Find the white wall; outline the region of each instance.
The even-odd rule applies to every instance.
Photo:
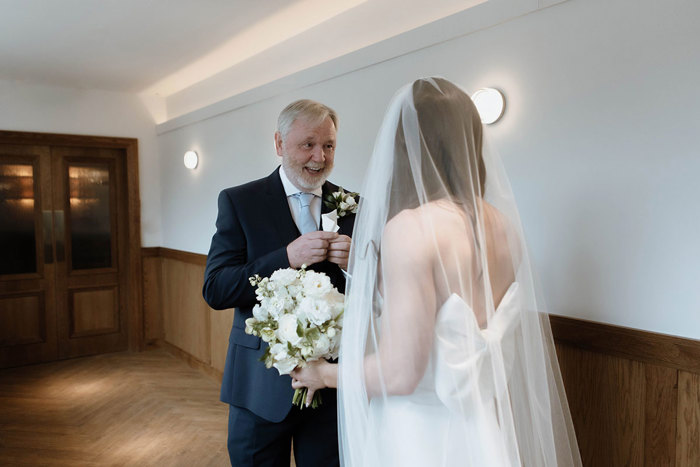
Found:
[[[161,242],[160,217],[160,179],[155,121],[139,97],[133,94],[91,91],[7,81],[0,81],[0,129],[5,130],[92,135],[137,138],[139,147],[142,246],[159,246]]]
[[[341,117],[334,181],[352,189],[361,189],[363,174],[384,109],[396,88],[419,76],[440,74],[471,90],[487,85],[503,89],[509,105],[503,121],[488,129],[488,137],[502,155],[511,180],[533,256],[552,313],[700,339],[700,218],[698,177],[700,169],[696,138],[700,120],[700,27],[700,3],[693,0],[572,0],[447,42],[251,104],[220,115],[165,132],[158,137],[162,166],[163,246],[206,254],[216,218],[216,196],[220,189],[267,175],[276,165],[271,139],[278,111],[291,100],[306,96],[334,106]],[[183,152],[193,147],[201,153],[201,166],[195,171],[186,171],[181,162]]]

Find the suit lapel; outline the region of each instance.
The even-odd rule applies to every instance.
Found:
[[[326,198],[333,193],[338,190],[338,186],[330,182],[326,181],[322,187],[322,202],[321,215],[326,214],[334,210],[332,207],[326,205]],[[343,218],[339,218],[338,221],[339,230],[338,233],[343,235],[342,226],[342,222]],[[319,223],[319,227],[320,225],[322,231],[322,223]]]
[[[325,214],[332,211],[332,208],[327,206],[325,202],[327,196],[328,196],[334,192],[337,191],[338,187],[330,182],[326,181],[322,186],[322,195],[321,214]]]
[[[287,245],[300,236],[300,234],[292,217],[286,195],[279,174],[279,167],[267,179],[266,199],[265,204],[262,208],[266,210],[268,216],[271,220],[274,229],[278,234],[281,244]]]

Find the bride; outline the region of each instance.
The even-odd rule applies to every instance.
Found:
[[[581,465],[546,314],[536,290],[517,211],[506,176],[496,155],[486,149],[479,115],[468,95],[449,81],[439,78],[426,78],[404,86],[393,98],[378,136],[363,191],[352,245],[339,367],[324,360],[293,371],[293,386],[314,389],[338,384],[341,460],[345,466],[558,466]]]

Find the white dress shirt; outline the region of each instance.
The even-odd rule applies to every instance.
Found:
[[[299,200],[292,195],[301,192],[288,178],[282,166],[280,166],[279,174],[283,185],[292,217],[298,229],[301,231],[299,220],[300,214],[300,207]],[[309,208],[314,218],[317,227],[318,229],[319,221],[321,216],[322,198],[322,188],[320,187],[310,192],[316,195],[311,202]]]

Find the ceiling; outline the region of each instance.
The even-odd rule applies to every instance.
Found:
[[[486,0],[297,0],[0,0],[0,79],[90,89],[151,94],[167,96],[177,92],[265,51],[278,47],[301,33],[312,34],[315,29],[327,35],[318,37],[318,44],[333,42],[339,55],[415,28],[471,7]],[[293,52],[302,56],[315,52],[306,48]],[[327,37],[328,26],[333,26],[334,37]]]

